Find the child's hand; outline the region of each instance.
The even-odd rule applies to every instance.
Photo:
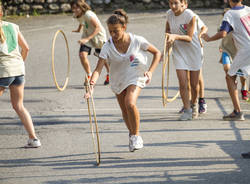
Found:
[[[85,100],[86,99],[90,98],[93,94],[94,90],[93,85],[90,85],[88,91],[84,96]]]
[[[173,34],[166,33],[167,43],[168,46],[173,44],[175,40],[175,35]]]
[[[208,42],[210,38],[208,34],[206,33],[202,35],[202,38],[207,42]]]
[[[89,39],[85,38],[82,39],[77,42],[82,45],[87,43],[88,41],[89,43]]]
[[[148,71],[144,73],[144,76],[148,78],[147,79],[146,84],[149,84],[152,78],[152,72]]]

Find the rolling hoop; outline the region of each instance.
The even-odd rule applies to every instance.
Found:
[[[94,148],[94,154],[95,152],[97,166],[99,166],[101,162],[101,154],[100,147],[99,134],[97,121],[95,108],[94,101],[92,93],[90,99],[88,97],[87,100],[88,111],[89,117],[90,127],[92,135],[92,139]],[[86,74],[85,81],[86,84],[87,82],[87,86],[85,86],[86,94],[89,91],[90,87],[89,81]],[[94,133],[94,128],[95,130],[95,134]],[[94,124],[93,122],[94,119]],[[90,101],[91,99],[91,103]],[[92,110],[92,112],[90,111]],[[91,108],[92,106],[92,109]],[[96,137],[95,135],[96,134]]]
[[[172,47],[169,47],[168,50],[168,56],[166,56],[167,48],[166,49],[167,43],[167,37],[166,35],[164,42],[164,53],[163,57],[162,74],[162,94],[163,106],[166,107],[166,104],[172,102],[179,96],[180,92],[178,91],[174,97],[170,98],[168,98],[169,82],[170,65],[170,56],[172,51]],[[166,92],[165,89],[165,76],[166,66],[167,68],[167,75]]]
[[[62,30],[58,30],[55,34],[53,39],[52,48],[52,71],[54,82],[56,86],[56,88],[60,91],[64,91],[66,88],[69,80],[70,68],[70,58],[68,42],[66,36]],[[58,83],[56,78],[55,67],[55,45],[56,39],[59,33],[61,33],[63,36],[66,44],[67,52],[68,63],[67,66],[67,74],[66,79],[64,83],[63,87],[60,87]]]

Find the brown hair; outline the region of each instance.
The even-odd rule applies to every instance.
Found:
[[[4,42],[6,39],[2,26],[2,22],[0,19],[0,42],[3,43],[4,43]],[[3,14],[3,9],[1,1],[0,4],[0,13]]]
[[[108,24],[117,24],[126,25],[128,22],[128,17],[126,12],[122,9],[118,9],[114,11],[112,15],[108,18],[107,23]]]
[[[86,0],[74,0],[74,1],[70,3],[71,7],[74,5],[75,5],[81,8],[81,10],[85,13],[87,12],[85,11],[91,10],[91,7],[84,1]]]

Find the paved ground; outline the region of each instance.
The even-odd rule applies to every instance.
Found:
[[[134,183],[205,184],[250,184],[250,160],[243,160],[240,156],[241,152],[250,151],[250,105],[242,101],[242,107],[246,115],[246,122],[221,121],[223,114],[232,112],[232,105],[227,91],[222,67],[218,62],[219,57],[218,46],[219,42],[205,44],[205,53],[204,74],[206,89],[206,98],[208,105],[208,113],[200,117],[199,120],[184,122],[177,121],[178,116],[177,112],[181,107],[180,97],[163,109],[161,98],[161,65],[157,68],[151,84],[143,90],[137,104],[141,114],[141,133],[146,147],[134,153],[128,152],[128,133],[123,122],[116,100],[109,87],[103,86],[105,72],[104,70],[95,91],[95,100],[101,140],[102,162],[99,167],[95,166],[95,162],[89,126],[86,102],[83,98],[82,82],[84,74],[78,58],[78,44],[79,34],[71,33],[77,26],[77,22],[67,15],[52,15],[11,20],[18,23],[30,46],[31,50],[26,65],[27,74],[26,79],[25,104],[33,118],[37,133],[43,145],[40,149],[23,149],[22,147],[26,142],[27,136],[18,118],[11,108],[8,90],[0,99],[0,184],[60,184],[93,183],[120,183],[125,184]],[[71,59],[71,74],[68,88],[63,92],[57,91],[52,80],[51,67],[51,49],[53,34],[59,29],[63,29],[69,40]],[[159,48],[163,48],[163,35],[165,23],[164,13],[148,13],[144,14],[130,14],[130,23],[127,30],[145,37]],[[59,82],[63,83],[66,70],[66,56],[65,47],[62,39],[58,38],[56,49],[56,70]],[[199,12],[202,18],[208,26],[210,33],[215,33],[221,18],[217,10],[205,12]],[[173,69],[171,77],[170,92],[172,96],[178,87],[175,73]],[[96,58],[91,56],[92,69],[96,63]],[[100,15],[103,24],[109,15]]]

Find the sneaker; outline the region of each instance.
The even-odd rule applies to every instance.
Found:
[[[179,120],[182,121],[192,120],[192,109],[184,109],[184,113],[180,116]]]
[[[130,152],[134,152],[136,150],[143,148],[143,141],[141,136],[133,135],[131,135],[129,139],[129,150]]]
[[[184,105],[178,113],[180,114],[184,113],[184,109],[185,111]]]
[[[228,121],[244,121],[245,120],[244,115],[242,112],[238,112],[234,110],[231,114],[223,116],[223,120]]]
[[[23,146],[26,148],[37,148],[41,146],[41,143],[39,139],[29,139],[27,145]]]
[[[250,152],[246,153],[242,153],[241,156],[246,159],[250,159]]]
[[[108,85],[109,83],[109,75],[107,73],[106,78],[105,82],[104,80],[104,85]]]
[[[246,95],[248,95],[248,91],[246,90],[241,90],[242,98],[244,100],[248,100],[248,96]]]
[[[198,104],[196,103],[197,104],[193,104],[191,105],[192,111],[192,117],[193,119],[197,119],[199,114],[198,109]]]
[[[204,99],[199,99],[199,113],[202,114],[206,113],[207,111],[207,105]]]

